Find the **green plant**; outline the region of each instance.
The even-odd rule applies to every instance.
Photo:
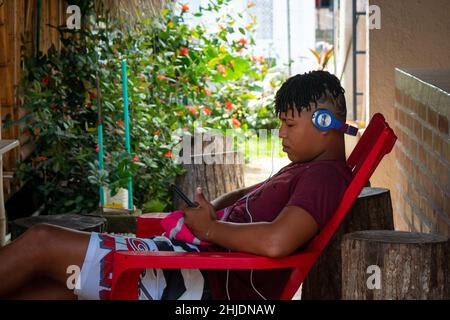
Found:
[[[318,69],[320,70],[324,70],[327,68],[328,64],[333,57],[334,55],[334,49],[331,45],[330,47],[324,48],[320,52],[314,49],[309,49],[310,51],[314,56],[317,62]]]

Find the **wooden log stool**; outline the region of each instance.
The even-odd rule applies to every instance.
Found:
[[[345,235],[342,244],[342,279],[343,299],[450,299],[450,243],[446,237],[438,235],[421,233],[383,230],[368,230]]]
[[[364,187],[360,194],[341,223],[341,224],[309,273],[302,286],[301,300],[338,300],[342,298],[341,293],[342,289],[341,270],[342,265],[341,256],[341,242],[344,235],[345,234],[357,231],[382,229],[387,230],[394,229],[391,199],[389,189],[383,188]]]
[[[41,223],[45,223],[64,227],[80,231],[95,232],[105,232],[106,228],[106,219],[102,217],[77,214],[60,214],[54,215],[35,216],[17,219],[11,222],[10,228],[11,230],[11,238],[13,241],[32,226]]]

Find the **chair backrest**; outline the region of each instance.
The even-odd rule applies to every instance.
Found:
[[[393,131],[386,122],[382,114],[376,113],[372,118],[368,126],[349,157],[347,163],[352,170],[352,180],[347,189],[339,205],[331,219],[322,230],[310,243],[304,252],[317,252],[318,257],[334,234],[348,211],[354,202],[384,156],[391,151],[397,138]],[[294,268],[282,294],[281,299],[291,299],[311,268],[314,264],[314,262],[310,265],[308,271],[303,268]]]

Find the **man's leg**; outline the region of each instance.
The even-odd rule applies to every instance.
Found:
[[[14,300],[75,300],[78,298],[73,292],[68,290],[66,285],[62,285],[54,280],[49,278],[39,278],[29,282],[26,286],[23,287],[16,292],[6,297],[7,299]]]
[[[37,278],[46,277],[51,279],[60,285],[65,287],[67,279],[71,274],[67,274],[67,268],[71,265],[76,265],[81,269],[90,239],[90,233],[77,231],[70,229],[44,224],[40,224],[32,227],[15,241],[0,249],[0,297],[4,297],[15,292]],[[67,287],[67,292],[72,292]]]

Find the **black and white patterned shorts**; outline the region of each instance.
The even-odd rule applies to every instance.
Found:
[[[96,233],[92,233],[81,271],[76,283],[75,292],[79,299],[95,300],[100,299],[109,299],[112,281],[112,262],[114,250],[151,251],[165,251],[186,252],[199,251],[197,246],[177,240],[171,240],[163,236],[158,236],[150,238],[138,238]],[[138,299],[143,300],[190,300],[211,299],[207,283],[205,271],[196,269],[156,269],[148,268],[142,273],[139,284]]]

